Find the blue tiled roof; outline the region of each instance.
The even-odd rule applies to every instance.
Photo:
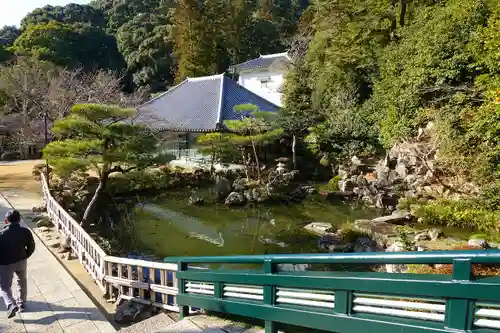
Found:
[[[229,69],[234,70],[237,72],[245,70],[248,70],[260,68],[267,68],[274,64],[278,62],[289,63],[290,59],[286,53],[279,53],[281,54],[267,55],[262,55],[258,58],[253,59],[240,64],[234,65]]]
[[[276,112],[280,107],[251,92],[223,74],[198,78],[189,78],[165,93],[139,107],[136,122],[142,123],[156,129],[192,132],[208,132],[222,129],[224,121],[239,119],[239,115],[234,110],[234,106],[242,104],[255,104],[263,111]]]

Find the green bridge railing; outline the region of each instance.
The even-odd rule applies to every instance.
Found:
[[[178,264],[178,293],[177,302],[181,310],[181,316],[187,316],[190,308],[199,308],[217,312],[255,318],[265,321],[265,333],[276,333],[280,324],[292,325],[341,333],[356,333],[367,332],[380,333],[469,332],[485,333],[500,332],[500,277],[473,277],[472,264],[500,264],[500,250],[480,251],[467,251],[384,253],[281,255],[213,257],[186,257],[166,258],[165,262]],[[361,265],[412,264],[426,264],[430,265],[453,264],[453,275],[384,273],[348,271],[345,265]],[[337,271],[279,271],[280,264],[326,264],[336,267]],[[218,264],[236,266],[229,269],[213,269],[194,266]],[[248,270],[247,264],[258,265],[256,269]]]

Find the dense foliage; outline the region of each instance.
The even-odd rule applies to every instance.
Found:
[[[0,62],[11,60],[11,54],[34,56],[60,66],[90,70],[97,68],[126,72],[128,81],[125,86],[128,91],[137,87],[148,87],[152,93],[163,91],[174,84],[174,80],[180,81],[187,77],[226,72],[230,66],[247,60],[260,54],[280,52],[285,50],[288,39],[294,34],[301,11],[308,6],[307,0],[205,0],[94,0],[89,5],[71,4],[64,6],[47,6],[35,9],[22,20],[20,29],[7,26],[0,30]]]
[[[304,15],[294,48],[294,64],[285,87],[286,111],[288,115],[288,130],[310,128],[306,143],[327,163],[334,163],[340,158],[375,152],[382,147],[390,147],[396,142],[416,136],[419,128],[431,121],[435,123],[434,140],[439,152],[440,163],[452,174],[458,174],[483,186],[495,187],[500,181],[500,92],[499,40],[500,7],[497,2],[488,0],[405,1],[373,0],[317,0],[308,9],[308,15]],[[498,195],[492,195],[489,202],[498,202]]]

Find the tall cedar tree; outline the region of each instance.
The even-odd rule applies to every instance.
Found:
[[[211,58],[212,50],[212,44],[208,29],[211,29],[205,15],[205,11],[199,0],[178,0],[176,4],[175,12],[173,20],[174,24],[174,52],[178,60],[178,67],[176,75],[176,81],[179,82],[188,77],[195,77],[209,75],[214,73],[213,63]]]

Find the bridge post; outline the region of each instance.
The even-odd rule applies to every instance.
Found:
[[[180,316],[181,320],[189,316],[189,306],[178,304],[179,308]],[[185,280],[181,278],[178,278],[178,293],[179,295],[184,294],[186,289],[185,286]],[[178,272],[181,272],[187,270],[187,263],[182,262],[178,262]]]
[[[351,291],[343,290],[335,290],[335,294],[334,311],[337,314],[345,315],[349,315],[351,313],[352,301],[352,293]]]
[[[264,304],[274,306],[275,302],[275,286],[271,285],[263,285],[264,297]],[[276,271],[276,264],[273,263],[271,259],[266,259],[263,266],[265,274],[274,274]],[[265,321],[265,333],[276,333],[278,332],[276,323],[272,321]]]
[[[446,301],[445,322],[446,327],[454,330],[465,331],[471,331],[473,319],[473,309],[474,303],[468,299],[453,298]],[[453,259],[453,268],[452,279],[455,281],[461,281],[466,282],[471,281],[472,273],[472,264],[470,259],[458,259]]]

